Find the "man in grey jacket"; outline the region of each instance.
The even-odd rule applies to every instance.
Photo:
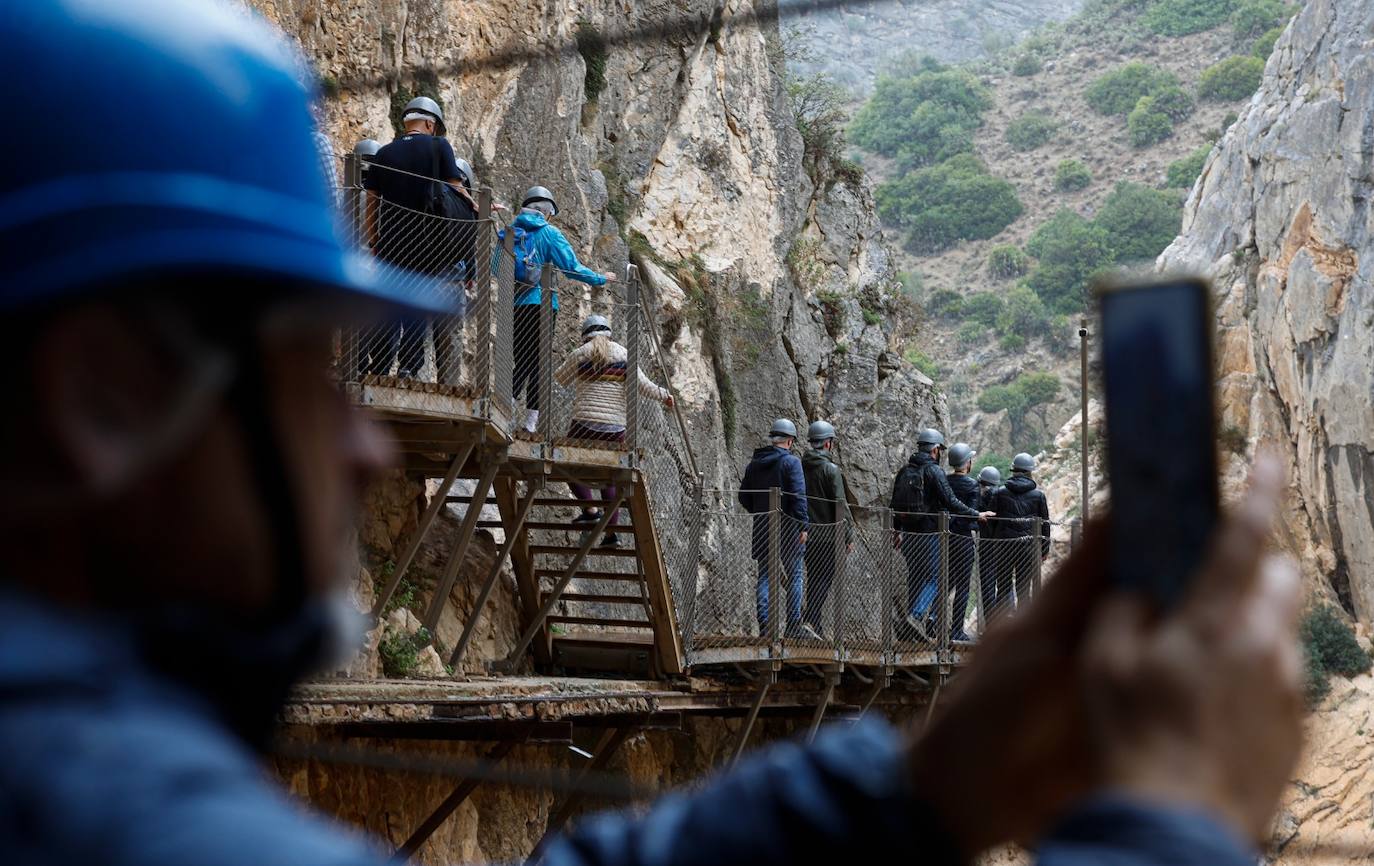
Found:
[[[808,427],[809,449],[802,459],[811,525],[810,543],[805,552],[806,580],[802,633],[805,638],[823,639],[825,631],[822,623],[823,609],[836,577],[842,571],[844,554],[852,549],[852,528],[841,469],[833,460],[835,429],[829,422],[817,420]],[[836,542],[844,532],[845,548],[842,552]]]

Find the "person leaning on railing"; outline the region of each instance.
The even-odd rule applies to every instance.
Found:
[[[554,373],[554,378],[560,385],[573,387],[573,399],[567,436],[572,439],[603,442],[624,443],[626,436],[626,376],[636,375],[638,394],[671,407],[674,401],[670,391],[657,385],[640,369],[628,370],[626,347],[612,340],[610,322],[602,315],[591,315],[584,321],[581,331],[583,343],[566,357]],[[619,512],[611,516],[602,546],[613,547],[619,542],[614,529],[619,523]],[[594,501],[593,490],[582,484],[571,481],[569,485],[575,497],[584,502]],[[602,517],[598,510],[585,507],[573,523],[594,524]],[[617,496],[616,486],[602,488],[601,499],[610,502]],[[662,443],[648,443],[651,448]]]
[[[997,520],[992,522],[994,537],[1004,540],[1023,539],[1027,541],[1011,543],[996,563],[999,603],[996,613],[1003,614],[1010,608],[1011,592],[1014,587],[1018,606],[1024,605],[1030,597],[1034,575],[1039,572],[1037,559],[1043,559],[1049,553],[1051,537],[1047,499],[1032,477],[1036,464],[1032,455],[1022,452],[1013,458],[1012,476],[993,498],[991,507]],[[1041,521],[1039,545],[1032,536],[1034,532],[1033,520],[1038,517]]]
[[[563,233],[549,222],[559,211],[555,198],[546,187],[535,185],[528,190],[513,223],[517,239],[524,235],[526,252],[517,241],[516,255],[519,260],[527,254],[528,259],[517,262],[517,272],[522,268],[529,278],[516,287],[513,333],[513,374],[512,397],[518,399],[523,391],[527,391],[526,400],[527,415],[524,430],[536,433],[541,405],[541,372],[544,362],[540,336],[540,307],[542,303],[541,270],[545,264],[552,264],[563,276],[594,286],[601,286],[616,279],[614,272],[597,273],[581,263]],[[556,287],[549,287],[551,312],[555,318],[560,307]]]

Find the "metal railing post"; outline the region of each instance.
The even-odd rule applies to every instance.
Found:
[[[846,598],[847,538],[849,525],[847,520],[838,520],[834,525],[834,566],[832,572],[833,585],[831,594],[834,601],[834,643],[838,661],[844,661],[843,614]],[[837,518],[840,510],[837,504]]]
[[[950,649],[951,628],[950,597],[950,533],[948,512],[940,512],[938,520],[939,534],[939,549],[940,563],[936,607],[938,619],[938,643],[937,650],[942,656]]]
[[[1038,597],[1041,586],[1043,557],[1042,548],[1042,533],[1044,526],[1041,517],[1035,517],[1032,522],[1033,530],[1032,540],[1033,544],[1032,551],[1033,562],[1032,589],[1033,596]]]
[[[768,591],[769,595],[767,609],[770,640],[775,650],[781,634],[779,623],[781,584],[780,520],[781,516],[781,490],[777,487],[771,487],[769,493],[768,546]]]
[[[625,347],[627,352],[627,358],[623,385],[626,411],[626,428],[625,443],[629,457],[630,465],[634,466],[639,428],[639,397],[638,382],[639,360],[639,280],[637,267],[630,265],[627,269],[626,302],[628,310]]]
[[[497,318],[495,331],[496,349],[494,353],[494,391],[501,395],[498,408],[510,418],[515,411],[514,394],[514,357],[519,348],[514,346],[514,313],[515,287],[514,230],[507,230],[501,241],[502,252],[497,261],[496,277],[492,296]]]
[[[982,566],[981,558],[984,529],[988,524],[984,522],[975,525],[971,538],[973,546],[973,565],[970,571],[970,595],[976,587],[978,594],[978,633],[980,637],[986,632],[988,620],[988,599],[984,597],[983,588],[985,584],[982,573]]]
[[[553,356],[555,321],[553,306],[555,269],[551,263],[545,263],[541,271],[540,332],[538,351],[542,357],[537,369],[540,380],[539,386],[542,406],[538,426],[538,438],[546,444],[552,441],[554,400],[553,393],[553,369],[555,361]]]
[[[683,601],[686,609],[679,618],[679,624],[683,631],[685,651],[690,664],[696,645],[697,588],[698,584],[701,541],[705,532],[703,503],[704,493],[704,477],[698,475],[692,494],[692,520],[688,530],[688,555],[685,560],[687,571],[684,576]]]
[[[884,508],[881,512],[881,538],[880,545],[882,552],[881,561],[882,595],[883,601],[880,618],[882,654],[886,664],[891,665],[895,659],[895,640],[894,619],[892,607],[897,587],[895,576],[894,552],[897,542],[890,510]],[[905,603],[897,609],[905,611]]]
[[[476,369],[474,378],[483,417],[491,418],[493,398],[495,389],[494,368],[495,347],[492,325],[496,298],[489,275],[490,262],[492,254],[492,190],[488,187],[482,187],[477,194],[478,218],[473,260],[476,273],[466,274],[466,278],[475,288],[478,308],[475,323],[478,343],[474,348]],[[461,346],[455,350],[461,354]]]
[[[349,244],[360,249],[365,248],[365,217],[363,209],[367,203],[362,181],[362,162],[356,153],[349,153],[344,156],[343,188],[342,204]],[[356,380],[359,376],[360,365],[359,360],[360,336],[357,326],[345,328],[341,333],[341,381],[348,382]]]

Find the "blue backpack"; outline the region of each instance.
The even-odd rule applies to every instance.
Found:
[[[509,230],[514,233],[513,238],[514,277],[517,283],[527,286],[535,286],[539,284],[542,265],[538,258],[534,240],[534,232],[530,232],[517,226],[510,226]],[[498,233],[498,240],[504,242],[507,229],[501,229]]]

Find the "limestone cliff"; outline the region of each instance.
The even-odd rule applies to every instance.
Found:
[[[1374,5],[1312,0],[1292,23],[1268,63],[1263,84],[1243,115],[1214,150],[1186,205],[1183,234],[1160,258],[1164,269],[1204,270],[1215,281],[1222,425],[1244,433],[1253,447],[1273,445],[1290,458],[1291,506],[1283,526],[1288,546],[1300,557],[1307,574],[1332,589],[1351,612],[1367,623],[1374,617],[1374,298],[1373,213],[1369,210],[1374,174]]]
[[[900,330],[907,327],[866,184],[806,154],[784,94],[777,21],[676,30],[647,41],[580,52],[549,50],[532,59],[491,65],[483,59],[504,48],[574,43],[577,32],[593,37],[626,28],[708,19],[716,4],[704,0],[523,4],[417,0],[248,0],[300,41],[326,86],[325,127],[341,150],[363,137],[391,140],[393,105],[420,91],[437,97],[447,112],[450,138],[501,202],[514,202],[531,183],[543,183],[560,198],[560,224],[584,259],[599,270],[619,270],[632,257],[646,271],[672,366],[672,383],[683,397],[709,486],[736,484],[741,464],[773,417],[831,418],[841,430],[853,487],[866,502],[878,496],[918,427],[945,421],[944,401],[931,382],[899,358]],[[615,291],[566,288],[564,321],[607,306]],[[588,94],[585,57],[604,62],[604,89]],[[749,0],[731,0],[725,16],[752,11]]]

